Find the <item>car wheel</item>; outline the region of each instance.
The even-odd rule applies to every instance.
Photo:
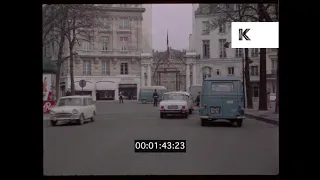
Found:
[[[57,121],[53,120],[50,121],[51,126],[56,126],[57,125]]]
[[[189,114],[192,114],[192,109],[189,109]]]
[[[160,113],[160,117],[161,119],[166,117],[167,116],[163,113]]]
[[[95,120],[95,118],[96,114],[94,110],[93,115],[91,119],[91,122],[94,122]]]
[[[231,123],[233,127],[238,127],[238,125],[237,120],[232,120]]]
[[[77,120],[77,124],[80,125],[84,124],[84,115],[82,113],[79,118],[79,120]]]
[[[207,123],[205,119],[201,119],[201,126],[207,126]]]

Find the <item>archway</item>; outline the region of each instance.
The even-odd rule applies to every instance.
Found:
[[[212,73],[212,68],[207,66],[203,67],[202,70],[203,80],[207,78],[210,78]]]

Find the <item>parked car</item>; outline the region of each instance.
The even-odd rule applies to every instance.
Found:
[[[51,108],[50,111],[50,121],[52,126],[56,126],[58,122],[71,123],[76,123],[79,125],[85,124],[83,123],[88,120],[93,122],[95,120],[96,112],[96,107],[94,102],[91,96],[67,96],[59,99],[55,107]]]
[[[191,115],[193,108],[193,102],[192,98],[190,94],[186,92],[178,91],[180,92],[172,92],[164,93],[162,97],[162,101],[160,103],[160,118],[164,118],[169,114],[180,114],[186,118],[188,118],[188,114],[190,113]]]

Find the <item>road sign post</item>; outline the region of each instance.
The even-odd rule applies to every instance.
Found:
[[[82,89],[81,95],[83,95],[83,89],[86,85],[86,81],[84,80],[80,80],[79,83],[79,85]]]

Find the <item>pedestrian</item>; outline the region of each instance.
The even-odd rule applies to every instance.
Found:
[[[156,88],[153,94],[153,97],[154,107],[157,107],[158,103],[158,94]]]
[[[198,107],[199,107],[200,101],[200,92],[198,92],[198,94],[196,98],[196,102]]]
[[[121,91],[119,94],[119,103],[123,103],[123,93]]]

